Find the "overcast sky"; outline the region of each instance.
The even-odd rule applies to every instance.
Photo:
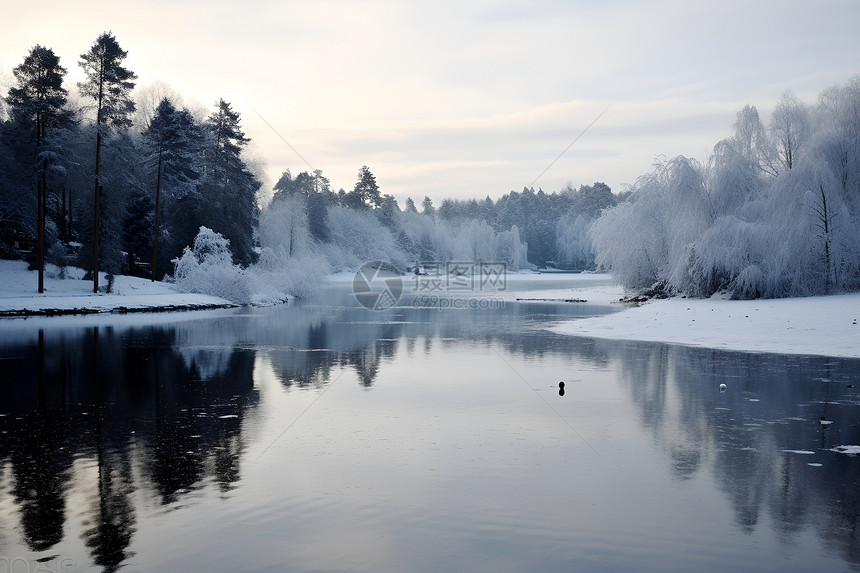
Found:
[[[604,0],[584,1],[385,0],[344,2],[273,0],[230,2],[207,0],[43,0],[38,3],[3,1],[0,41],[0,86],[7,90],[13,70],[36,43],[52,48],[68,70],[67,89],[83,78],[77,60],[103,31],[111,31],[129,55],[124,64],[138,75],[138,88],[163,81],[184,97],[186,104],[211,107],[222,97],[240,112],[256,158],[263,162],[269,189],[282,171],[323,170],[335,188],[352,189],[360,166],[369,165],[383,191],[403,199],[493,197],[533,184],[549,192],[602,180],[619,192],[649,170],[656,157],[682,154],[704,160],[716,141],[728,135],[737,111],[746,104],[757,105],[764,119],[786,89],[812,104],[821,90],[860,74],[860,3],[855,0],[777,1]],[[559,158],[591,122],[592,126]]]

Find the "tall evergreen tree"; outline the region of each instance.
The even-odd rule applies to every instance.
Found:
[[[130,96],[137,75],[120,65],[128,54],[119,45],[114,36],[107,31],[98,38],[89,51],[81,55],[79,64],[87,76],[87,81],[77,84],[82,96],[94,99],[96,106],[96,142],[94,172],[93,248],[93,290],[98,293],[99,271],[99,215],[101,187],[99,181],[103,126],[121,128],[131,127],[131,115],[136,107]]]
[[[240,264],[249,266],[255,259],[253,236],[259,217],[256,195],[261,185],[260,181],[250,172],[241,157],[242,150],[251,139],[246,138],[240,126],[240,114],[232,109],[229,103],[222,99],[218,102],[216,111],[211,114],[207,122],[210,138],[207,155],[205,185],[204,224],[228,238],[235,260]]]
[[[358,202],[362,205],[373,208],[377,208],[381,206],[382,202],[382,197],[374,175],[365,164],[359,171],[357,180],[353,192]]]
[[[424,200],[422,202],[422,214],[431,217],[435,217],[436,213],[436,210],[432,203],[432,201],[429,196],[425,196]]]
[[[152,281],[160,278],[158,261],[165,258],[159,255],[159,239],[163,232],[164,219],[162,215],[166,207],[169,214],[167,223],[168,231],[167,236],[173,240],[167,245],[168,261],[181,254],[181,249],[192,241],[198,227],[199,199],[198,186],[201,179],[197,160],[202,142],[202,133],[187,110],[177,110],[168,98],[164,98],[158,105],[154,115],[143,134],[149,149],[148,160],[154,171],[154,200],[152,254]],[[189,228],[191,235],[181,232],[180,228]],[[177,207],[181,204],[184,208],[181,213],[177,213]],[[182,223],[190,219],[194,221],[189,224]]]
[[[37,45],[31,49],[24,62],[12,71],[17,81],[17,86],[10,88],[7,101],[10,107],[13,122],[25,127],[34,145],[34,163],[37,173],[37,187],[38,293],[44,292],[45,222],[45,213],[47,174],[48,168],[57,167],[56,154],[51,152],[47,140],[48,130],[67,122],[69,114],[63,111],[67,97],[67,92],[62,86],[63,78],[68,71],[59,64],[59,59],[51,49]]]

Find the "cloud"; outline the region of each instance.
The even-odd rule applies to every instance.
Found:
[[[308,168],[253,111],[257,111],[316,168],[324,169],[335,187],[351,188],[360,165],[370,165],[385,191],[403,197],[418,190],[439,200],[447,196],[496,196],[531,182],[603,108],[610,111],[536,183],[549,191],[602,179],[616,189],[650,169],[654,156],[683,153],[702,158],[729,131],[735,112],[748,102],[758,106],[764,116],[786,88],[810,102],[822,89],[859,73],[860,35],[856,34],[857,12],[853,1],[829,0],[815,4],[798,0],[754,2],[736,0],[691,6],[681,0],[573,2],[563,0],[513,1],[299,1],[261,0],[251,3],[192,0],[132,0],[118,5],[101,0],[45,0],[38,9],[48,18],[33,18],[33,6],[16,2],[4,9],[4,21],[11,22],[0,39],[0,69],[8,76],[36,42],[53,48],[69,71],[68,84],[81,80],[76,59],[108,27],[129,53],[127,64],[145,84],[161,79],[189,100],[211,105],[222,96],[242,113],[243,124],[272,180],[285,169],[302,170]]]

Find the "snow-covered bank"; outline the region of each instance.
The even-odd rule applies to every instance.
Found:
[[[606,305],[616,302],[625,295],[624,288],[617,284],[611,275],[603,273],[590,273],[574,274],[560,273],[556,274],[550,273],[539,274],[538,273],[511,273],[507,275],[507,282],[510,289],[496,294],[504,300],[525,302],[536,301],[567,301],[571,300],[584,301],[591,304]],[[534,284],[540,284],[541,288],[534,288]],[[572,287],[568,286],[573,282],[576,286]]]
[[[843,295],[784,299],[735,301],[716,298],[656,300],[609,315],[567,322],[552,328],[558,333],[599,338],[662,342],[729,350],[848,357],[860,357],[860,293]]]
[[[235,305],[224,299],[207,295],[181,292],[173,285],[129,276],[117,276],[111,293],[92,293],[92,281],[80,280],[81,269],[68,269],[67,279],[59,278],[55,267],[45,273],[44,294],[37,293],[37,272],[27,270],[27,263],[23,261],[0,261],[0,317],[54,314],[94,313],[113,312],[135,312],[221,308]],[[101,284],[107,284],[106,278],[102,278]]]

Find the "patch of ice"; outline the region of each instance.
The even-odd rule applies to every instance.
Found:
[[[787,450],[783,450],[783,452],[804,455],[813,455],[816,453],[815,452],[807,450],[791,450],[785,449]]]
[[[218,416],[219,419],[225,419],[234,418],[238,418],[238,415],[234,414],[228,414],[230,415],[226,415]]]
[[[815,467],[822,467],[822,464],[820,463],[809,463],[806,465],[810,466]]]
[[[837,453],[841,453],[849,455],[855,455],[860,454],[860,445],[840,445],[829,450]]]

